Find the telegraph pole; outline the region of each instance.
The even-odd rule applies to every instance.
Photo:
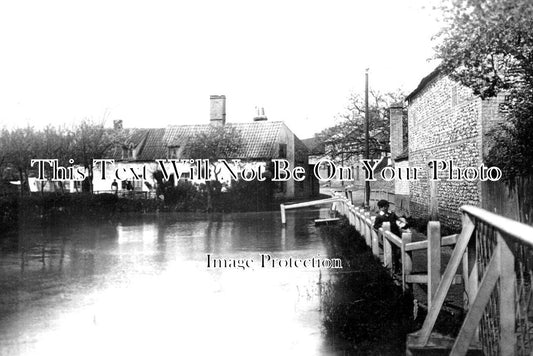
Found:
[[[369,114],[368,83],[368,73],[369,69],[367,68],[365,72],[365,159],[370,159],[369,140]],[[369,208],[370,188],[370,182],[367,180],[365,180],[365,206]]]

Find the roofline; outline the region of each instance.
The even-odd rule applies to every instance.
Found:
[[[426,87],[426,85],[430,82],[441,73],[441,67],[439,66],[432,71],[432,72],[422,79],[416,89],[409,94],[405,99],[408,103],[412,99],[422,90]]]
[[[407,155],[403,155],[405,156],[397,156],[397,158],[393,159],[395,162],[399,162],[409,160],[409,156]]]
[[[276,123],[281,123],[285,124],[285,121],[277,120],[265,120],[263,121],[256,121],[236,122],[227,122],[223,125],[225,126],[238,125],[251,124],[255,124]],[[168,125],[164,128],[161,129],[170,128],[186,127],[199,126],[209,126],[212,124],[208,123],[203,123],[201,124],[195,124],[175,125]]]

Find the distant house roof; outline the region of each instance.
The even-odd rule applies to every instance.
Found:
[[[189,140],[193,135],[210,130],[213,126],[209,124],[200,124],[198,125],[188,125],[170,126],[166,128],[148,129],[138,129],[138,131],[132,131],[128,137],[127,143],[133,143],[138,151],[136,159],[142,161],[150,161],[167,157],[169,147],[179,147],[178,156],[182,155]],[[259,122],[237,123],[226,123],[225,127],[233,127],[239,131],[243,139],[243,145],[234,158],[245,159],[268,159],[277,157],[279,153],[279,148],[276,144],[280,142],[280,132],[285,123],[278,121],[261,121]],[[307,156],[308,150],[306,146],[294,135],[294,141],[296,160],[303,160],[303,155]],[[120,159],[122,152],[116,149],[112,158]]]
[[[314,137],[310,138],[300,140],[303,142],[310,152],[311,155],[321,155],[325,154],[325,143]]]
[[[409,94],[405,99],[405,100],[409,102],[410,101],[430,82],[441,73],[441,71],[440,67],[437,67],[428,75],[422,79],[416,89]]]
[[[140,148],[137,158],[138,160],[145,161],[155,160],[156,159],[166,157],[167,151],[167,147],[162,144],[166,129],[162,128],[158,128],[154,129],[148,129],[146,134],[145,139]]]
[[[136,147],[142,143],[145,138],[152,129],[142,128],[130,128],[126,129],[122,129],[121,132],[124,137],[124,141],[121,145],[117,145],[109,149],[107,153],[106,158],[114,159],[119,160],[123,159],[123,149],[127,147]],[[111,131],[116,129],[107,129]]]
[[[407,160],[408,160],[409,156],[409,151],[407,147],[403,152],[396,156],[394,159],[397,162]]]
[[[274,143],[277,142],[281,128],[284,123],[273,121],[262,121],[260,122],[238,123],[226,123],[225,127],[233,127],[241,133],[243,140],[243,145],[235,158],[249,159],[254,158],[270,158],[278,154],[274,150]],[[198,133],[208,131],[212,126],[209,124],[203,124],[201,125],[188,125],[172,126],[168,127],[163,138],[164,146],[178,146],[185,147],[190,137]]]
[[[378,164],[376,165],[375,170],[376,172],[380,172],[382,170],[386,167],[389,166],[389,157],[385,156],[380,159]],[[373,159],[372,162],[375,162],[375,159]]]

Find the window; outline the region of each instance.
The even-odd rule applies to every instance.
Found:
[[[171,159],[176,159],[178,158],[178,154],[180,146],[169,146],[168,149],[168,158]]]
[[[122,159],[131,159],[133,156],[133,150],[131,146],[127,147],[123,147],[122,150]]]
[[[279,158],[286,158],[287,156],[287,144],[279,144]]]

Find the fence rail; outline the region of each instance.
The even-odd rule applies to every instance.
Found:
[[[152,199],[156,198],[156,193],[153,191],[120,191],[116,192],[113,190],[97,190],[99,191],[94,191],[94,194],[117,194],[117,196],[126,198],[135,199]]]
[[[407,290],[409,283],[428,283],[428,313],[421,330],[408,336],[408,354],[410,349],[434,349],[440,338],[432,331],[452,283],[463,283],[466,295],[464,308],[467,312],[461,328],[456,338],[450,343],[448,338],[442,338],[442,345],[449,345],[450,355],[464,355],[471,349],[481,349],[485,355],[533,355],[533,227],[506,218],[472,206],[462,206],[462,230],[460,234],[441,237],[439,222],[428,223],[428,237],[426,241],[412,242],[411,233],[403,233],[401,238],[391,233],[389,224],[385,222],[379,230],[373,228],[374,218],[364,209],[355,207],[347,198],[341,198],[333,207],[341,214],[346,216],[350,222],[363,237],[376,256],[383,255],[383,264],[390,268],[394,267],[392,248],[400,248],[402,287]],[[428,271],[426,276],[412,275],[412,251],[428,249]],[[455,246],[444,273],[440,274],[441,246]],[[460,265],[463,271],[457,275]]]
[[[401,237],[391,233],[390,222],[385,222],[381,228],[375,230],[374,225],[375,217],[363,208],[356,207],[347,199],[338,194],[337,196],[338,202],[332,207],[341,214],[346,216],[349,221],[362,236],[376,257],[382,257],[384,266],[391,269],[401,267],[402,289],[407,290],[412,283],[426,283],[430,286],[429,290],[435,290],[440,278],[440,252],[441,246],[447,246],[454,245],[458,235],[452,235],[441,238],[440,231],[440,224],[437,222],[431,222],[428,231],[428,240],[422,241],[412,242],[412,234],[409,232],[403,232]],[[412,275],[413,252],[418,250],[428,250],[428,275]],[[460,283],[462,279],[455,277],[454,283]],[[399,259],[397,262],[394,257],[399,255]],[[399,250],[399,254],[394,253],[395,249]],[[439,251],[439,253],[430,253],[430,251]]]

